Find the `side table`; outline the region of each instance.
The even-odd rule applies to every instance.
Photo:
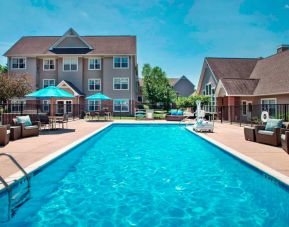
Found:
[[[250,141],[254,142],[256,141],[255,134],[255,128],[253,127],[245,126],[244,129],[244,133],[245,139]]]
[[[16,140],[20,138],[21,136],[21,126],[11,126],[10,129],[10,136],[11,140]]]

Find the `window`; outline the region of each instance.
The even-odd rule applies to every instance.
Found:
[[[55,70],[55,59],[43,59],[43,69],[44,71],[48,71]]]
[[[12,69],[26,69],[26,58],[12,58]]]
[[[26,101],[16,100],[11,100],[11,112],[16,113],[20,113],[25,109],[26,105]]]
[[[129,66],[129,58],[127,57],[114,57],[113,60],[114,68],[118,68],[122,69],[120,68],[127,69]]]
[[[101,105],[100,101],[96,100],[92,100],[88,101],[88,111],[100,111],[101,107]]]
[[[78,69],[78,58],[76,57],[66,57],[68,58],[63,58],[63,71],[77,71]]]
[[[50,101],[48,100],[43,100],[42,111],[45,112],[49,112],[50,111],[50,107],[49,109],[50,105]]]
[[[266,111],[268,112],[270,117],[272,118],[276,117],[277,100],[276,98],[271,98],[267,99],[261,99],[262,111]]]
[[[113,111],[116,112],[129,112],[129,100],[124,100],[116,99],[118,100],[113,100]]]
[[[138,96],[138,102],[142,102],[141,103],[143,102],[143,97],[142,96]]]
[[[101,59],[99,58],[89,58],[88,63],[88,69],[91,70],[100,70],[101,68]]]
[[[45,88],[49,86],[55,86],[55,79],[43,79],[43,88]]]
[[[210,102],[209,104],[204,106],[205,111],[210,112],[216,112],[216,103],[215,88],[213,88],[211,83],[207,83],[209,84],[206,84],[204,90],[202,92],[203,95],[210,96]]]
[[[129,78],[114,78],[113,81],[113,89],[116,90],[129,90],[128,86],[129,84]]]
[[[72,101],[66,101],[66,112],[68,113],[72,113]]]
[[[247,114],[247,102],[246,101],[242,101],[242,114],[245,115]]]
[[[89,79],[88,82],[88,90],[91,91],[101,90],[101,80],[99,79]]]

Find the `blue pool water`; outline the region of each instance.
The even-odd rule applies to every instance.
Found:
[[[262,173],[257,171],[181,127],[176,125],[113,125],[100,134],[96,135],[38,173],[32,180],[32,198],[21,207],[8,225],[23,226],[64,226],[68,225],[77,226],[226,226],[287,226],[289,222],[289,195],[288,190],[275,180],[271,180]]]

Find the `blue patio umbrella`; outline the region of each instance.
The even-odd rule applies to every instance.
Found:
[[[86,100],[92,101],[96,100],[101,102],[100,103],[103,101],[107,100],[111,100],[111,98],[101,93],[97,93],[88,97],[86,97]]]
[[[48,87],[38,90],[27,95],[26,96],[26,97],[37,98],[74,98],[74,96],[68,92],[55,86],[48,86]]]
[[[101,93],[97,93],[88,97],[85,98],[88,100],[101,100],[99,101],[106,100],[111,100],[111,98]]]
[[[50,105],[50,114],[52,115],[54,114],[53,103],[54,105],[55,98],[74,98],[74,96],[68,92],[55,86],[48,86],[48,87],[38,90],[27,95],[24,97],[31,98],[35,98],[48,99],[52,100],[50,102],[52,105]]]

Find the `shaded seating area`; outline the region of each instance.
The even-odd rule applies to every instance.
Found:
[[[99,102],[98,110],[93,111],[89,111],[86,113],[86,117],[91,120],[102,120],[100,119],[102,116],[103,120],[110,120],[112,119],[112,115],[110,111],[105,107],[101,108],[102,101],[111,100],[111,98],[101,93],[97,93],[95,94],[85,98],[89,102],[93,102],[94,104],[96,100],[97,101]],[[89,106],[88,109],[96,109],[97,106],[93,106],[87,105]]]
[[[171,109],[167,115],[166,113],[165,119],[168,121],[181,121],[187,117],[187,116],[184,115],[184,111],[180,110],[172,109],[172,111]]]

